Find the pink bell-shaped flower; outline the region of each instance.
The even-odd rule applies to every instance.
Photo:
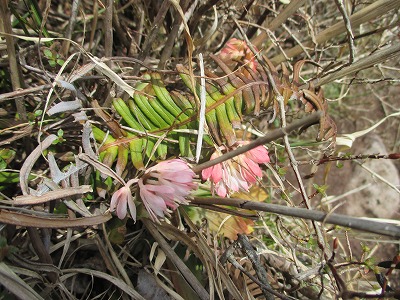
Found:
[[[239,166],[238,167],[242,176],[249,184],[253,184],[257,182],[257,177],[262,177],[262,171],[259,164],[265,163],[269,163],[270,159],[266,148],[262,146],[258,146],[242,154],[237,157]],[[241,142],[237,142],[241,145],[245,145],[251,142],[247,141],[243,141]]]
[[[214,191],[221,197],[225,197],[233,192],[237,192],[240,190],[247,191],[251,185],[257,182],[257,178],[262,176],[262,171],[259,164],[271,162],[267,150],[264,146],[258,146],[230,160],[225,161],[203,170],[202,175],[203,180],[207,180],[210,179]],[[212,154],[210,161],[220,156],[220,152],[217,151]],[[239,146],[247,144],[250,142],[238,142]]]
[[[127,213],[127,207],[129,207],[130,213],[133,220],[136,221],[136,207],[134,203],[132,194],[130,188],[130,187],[133,183],[137,182],[137,179],[133,179],[129,181],[125,184],[125,185],[114,193],[111,199],[110,208],[110,212],[116,211],[117,215],[119,219],[123,219],[126,217]]]
[[[187,164],[182,159],[173,159],[171,160],[163,161],[145,171],[145,173],[138,183],[140,193],[140,197],[145,207],[153,221],[157,221],[159,217],[163,219],[165,215],[169,215],[170,209],[174,210],[181,204],[188,204],[186,197],[189,195],[190,191],[197,188],[197,184],[193,182],[195,174]]]

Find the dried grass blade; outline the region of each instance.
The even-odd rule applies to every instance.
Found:
[[[199,127],[197,140],[196,149],[196,164],[199,161],[201,153],[204,130],[205,122],[206,99],[205,78],[204,66],[203,57],[201,53],[199,55],[199,62],[201,79],[200,80],[201,84],[200,85],[200,102],[199,123]]]
[[[199,245],[199,247],[203,252],[204,259],[210,263],[216,271],[218,279],[221,280],[224,285],[224,289],[225,287],[233,297],[231,298],[240,300],[244,299],[244,298],[239,291],[237,287],[228,274],[216,255],[209,246],[207,242],[196,226],[190,219],[186,213],[186,212],[182,211],[182,214],[185,218],[185,220],[190,228],[195,232],[197,238],[197,242]],[[218,286],[216,286],[218,292],[220,290]],[[219,292],[220,295],[224,295],[223,294]],[[216,279],[213,281],[217,281]]]
[[[88,56],[96,65],[96,69],[104,75],[106,76],[127,93],[131,97],[133,97],[135,90],[135,89],[130,86],[113,71],[103,62],[101,61],[97,58],[92,56],[93,55],[88,55]]]
[[[89,275],[104,279],[108,281],[113,284],[119,288],[129,296],[133,299],[142,300],[146,300],[135,290],[120,279],[105,273],[99,271],[83,268],[79,268],[74,269],[64,269],[63,272],[64,274],[75,273],[80,273]]]
[[[40,295],[35,292],[31,287],[12,271],[4,262],[0,262],[0,278],[1,284],[20,299],[32,299],[30,300],[39,299],[44,299]]]
[[[54,200],[65,198],[76,195],[82,195],[89,192],[93,191],[91,185],[84,185],[79,187],[69,187],[61,189],[48,192],[43,195],[37,196],[29,195],[17,196],[14,200],[14,205],[33,205],[43,203]]]
[[[4,210],[0,210],[0,222],[13,225],[26,227],[47,228],[67,228],[88,226],[92,226],[101,224],[106,222],[112,218],[111,214],[80,218],[72,219],[56,217],[52,218],[48,218],[30,215],[12,211]]]
[[[57,135],[51,134],[53,135],[50,135],[34,149],[31,153],[26,159],[23,165],[20,170],[20,184],[23,195],[28,195],[28,180],[29,174],[34,165],[38,158],[42,155],[42,151],[48,148],[54,141],[58,139]]]
[[[85,122],[82,133],[82,146],[84,151],[88,156],[93,157],[97,157],[96,153],[92,149],[90,141],[91,137],[93,137],[92,130],[90,122]]]
[[[270,31],[274,31],[276,29],[282,24],[299,8],[307,1],[304,0],[298,0],[294,1],[290,1],[290,4],[281,11],[278,16],[275,17],[267,27]],[[252,44],[256,47],[258,48],[261,46],[262,42],[266,40],[267,36],[267,32],[263,32],[257,36],[252,40]]]
[[[79,159],[86,162],[94,167],[99,171],[105,175],[109,176],[113,178],[123,185],[125,184],[125,181],[109,167],[106,165],[97,160],[97,159],[83,153],[82,153],[78,155]]]
[[[372,54],[362,58],[357,61],[351,65],[346,67],[318,80],[312,83],[317,87],[324,85],[333,81],[367,68],[373,67],[374,65],[382,63],[387,60],[395,57],[400,55],[400,44],[395,44],[388,47],[377,51]]]
[[[174,251],[169,245],[156,227],[153,222],[152,222],[147,219],[142,220],[146,227],[158,243],[169,259],[171,259],[184,278],[189,282],[191,286],[199,296],[203,300],[207,300],[211,297],[198,280],[189,269],[185,264],[177,255]]]
[[[73,101],[63,101],[56,104],[47,111],[47,114],[50,116],[54,115],[54,114],[68,111],[72,111],[82,108],[82,104],[80,100],[75,100]]]

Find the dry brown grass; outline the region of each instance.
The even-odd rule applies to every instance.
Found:
[[[2,1],[0,5],[0,221],[0,297],[6,299],[272,299],[335,299],[399,297],[399,212],[396,206],[388,208],[394,213],[384,219],[367,220],[337,213],[333,197],[346,197],[348,190],[335,188],[359,174],[346,169],[333,171],[336,163],[360,164],[369,160],[387,161],[399,159],[399,62],[399,0],[357,1],[344,0],[282,1],[175,0],[127,1]],[[193,87],[199,76],[198,54],[203,53],[206,70],[217,77],[229,78],[252,72],[239,64],[239,72],[221,71],[221,65],[213,56],[233,37],[246,41],[264,69],[251,75],[254,82],[242,86],[243,94],[271,96],[272,101],[255,112],[245,112],[242,123],[245,137],[269,136],[274,128],[289,126],[316,109],[322,113],[320,132],[312,126],[306,133],[274,136],[268,145],[272,161],[263,171],[265,176],[248,195],[240,194],[234,199],[212,198],[207,185],[200,184],[203,189],[194,196],[191,206],[178,209],[169,219],[158,224],[148,220],[139,204],[139,221],[135,223],[129,218],[120,220],[108,211],[110,196],[119,184],[141,173],[130,162],[121,173],[91,157],[96,151],[108,149],[90,138],[90,122],[112,134],[124,132],[121,119],[112,106],[113,98],[127,99],[136,93],[133,86],[145,80],[146,71],[158,71],[168,89],[183,94],[199,104],[200,98],[187,89],[177,75],[176,65],[186,66]],[[386,117],[384,123],[374,131],[383,138],[388,153],[372,153],[364,147],[344,148],[344,135],[368,128]],[[399,197],[399,183],[382,177],[373,171],[372,176]],[[228,232],[224,224],[243,227],[236,241],[220,235]],[[251,233],[245,221],[235,221],[234,214],[254,221]],[[99,171],[116,180],[103,180],[106,187],[98,185]],[[152,156],[160,144],[176,140],[165,133],[168,139],[157,141]],[[40,20],[34,18],[32,6],[25,3],[37,4]],[[209,157],[210,147],[203,146],[202,162]],[[338,126],[337,145],[332,138],[336,133],[331,117]],[[295,95],[309,95],[299,102],[289,97]],[[226,99],[222,99],[213,106],[225,105]],[[168,158],[179,152],[169,150]],[[328,141],[315,142],[317,136]],[[202,164],[193,167],[200,172]],[[273,115],[277,121],[269,123]]]

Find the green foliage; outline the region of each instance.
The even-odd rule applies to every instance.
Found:
[[[48,49],[44,49],[43,52],[43,53],[47,59],[48,62],[51,67],[56,67],[57,65],[61,66],[66,62],[61,58],[60,54],[57,53],[53,50]]]
[[[19,182],[19,174],[18,172],[8,171],[1,171],[2,170],[7,169],[9,165],[14,158],[16,154],[17,153],[13,150],[5,148],[0,149],[0,190],[0,191],[6,188],[7,185],[14,184]]]
[[[316,189],[319,194],[326,195],[326,191],[328,187],[327,185],[319,185],[314,183],[313,185],[315,189]]]
[[[50,37],[50,35],[46,28],[46,26],[42,26],[43,17],[40,9],[36,0],[25,0],[24,3],[26,11],[22,16],[12,2],[9,8],[16,19],[12,25],[13,27],[17,27],[19,25],[26,35],[29,36],[29,29],[35,30],[34,31],[44,37]],[[47,43],[45,44],[51,45],[51,43]]]

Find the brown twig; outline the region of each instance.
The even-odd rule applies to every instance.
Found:
[[[311,84],[316,87],[319,87],[340,78],[344,78],[346,76],[357,72],[361,70],[369,68],[375,65],[383,62],[389,59],[400,55],[400,44],[395,44],[388,47],[377,51],[372,54],[362,58],[357,61],[351,65],[343,68],[328,75],[324,77],[313,80]]]
[[[326,157],[325,157],[316,162],[317,166],[328,162],[336,161],[340,161],[355,160],[359,159],[363,160],[368,159],[400,159],[400,153],[390,153],[392,154],[380,155],[376,154],[368,155],[362,155],[364,154],[341,157],[334,156]]]
[[[23,82],[21,76],[21,72],[17,61],[16,52],[14,41],[10,17],[10,11],[8,5],[9,0],[1,0],[0,5],[0,16],[2,20],[4,32],[7,33],[5,37],[6,41],[11,80],[12,85],[14,92],[22,88]],[[15,99],[17,111],[21,120],[26,122],[27,116],[25,105],[22,96]]]
[[[0,103],[11,98],[14,98],[40,91],[46,90],[52,88],[52,84],[44,84],[46,85],[42,85],[25,89],[21,89],[13,91],[14,92],[5,93],[1,94],[0,97]]]
[[[373,2],[373,3],[357,12],[350,17],[349,20],[354,28],[355,27],[372,20],[377,17],[381,16],[385,13],[393,9],[397,9],[400,5],[400,0],[381,0]],[[345,31],[345,24],[341,21],[330,27],[322,31],[315,36],[315,42],[321,44],[327,41],[341,33]],[[298,45],[286,51],[285,54],[290,58],[294,57],[302,53],[302,48]],[[286,60],[285,56],[281,54],[276,56],[271,59],[271,60],[275,66],[282,62]],[[314,42],[310,41],[306,41],[302,44],[305,46],[312,46]],[[298,1],[293,1],[290,3],[297,2]]]
[[[352,30],[350,21],[343,3],[343,0],[335,0],[337,6],[339,10],[342,15],[345,25],[349,46],[349,60],[348,64],[351,65],[354,61],[355,55],[354,36]]]
[[[28,227],[27,229],[32,245],[36,252],[41,262],[48,264],[53,265],[53,261],[49,253],[45,247],[41,239],[37,228]],[[49,272],[48,275],[50,280],[54,283],[56,282],[58,278],[59,273],[58,275],[56,272]]]
[[[194,197],[191,201],[191,205],[195,205],[199,206],[206,205],[223,205],[252,210],[262,211],[300,218],[342,226],[354,229],[378,234],[388,236],[400,238],[400,226],[388,223],[386,223],[334,213],[328,214],[324,212],[310,209],[302,208],[290,207],[279,205],[253,201],[236,198],[203,197]]]
[[[112,21],[113,17],[113,5],[114,1],[112,0],[107,0],[104,22],[104,39],[105,43],[104,45],[105,49],[104,53],[106,57],[112,57],[113,41],[113,25]],[[110,68],[111,64],[111,61],[106,62],[106,63]]]
[[[171,4],[170,0],[164,0],[162,3],[154,20],[150,31],[147,36],[143,46],[140,53],[139,54],[138,58],[140,61],[144,61],[146,57],[150,54],[150,52],[153,42],[157,36],[158,31],[161,25],[164,20],[165,16],[169,9],[171,5]],[[135,76],[139,73],[140,67],[140,65],[136,65],[131,73]]]
[[[313,124],[317,122],[321,116],[321,112],[317,112],[303,119],[296,121],[284,128],[279,128],[274,130],[262,137],[260,137],[248,144],[226,153],[215,159],[206,162],[196,166],[191,169],[196,173],[198,173],[205,169],[244,153],[258,146],[263,145],[287,135],[291,132],[304,126],[308,126]]]
[[[273,31],[279,27],[282,24],[300,7],[307,1],[303,0],[298,0],[296,1],[291,1],[289,5],[284,8],[279,14],[278,16],[274,18],[272,22],[268,25],[267,29],[271,31]],[[267,33],[266,32],[262,32],[251,41],[254,46],[258,48],[260,48],[263,42],[267,37]]]
[[[68,54],[69,49],[70,45],[70,42],[72,35],[73,30],[77,19],[78,9],[80,4],[80,0],[73,0],[71,9],[71,13],[68,24],[67,29],[65,33],[65,39],[63,42],[61,51],[62,55],[66,57]]]
[[[250,242],[247,236],[239,233],[237,242],[239,243],[244,251],[251,262],[260,282],[262,283],[261,288],[266,299],[268,300],[272,300],[274,299],[273,294],[269,292],[272,290],[271,286],[268,281],[267,276],[266,270],[261,266],[261,263],[257,254],[250,243]]]
[[[174,23],[172,29],[165,43],[164,48],[161,54],[160,60],[158,65],[158,69],[164,69],[167,61],[171,56],[174,45],[175,40],[178,35],[182,20],[179,15],[179,14],[175,9],[174,14],[175,12]],[[187,7],[188,6],[190,1],[186,0],[184,2],[183,0],[181,6],[183,11],[186,11]]]

